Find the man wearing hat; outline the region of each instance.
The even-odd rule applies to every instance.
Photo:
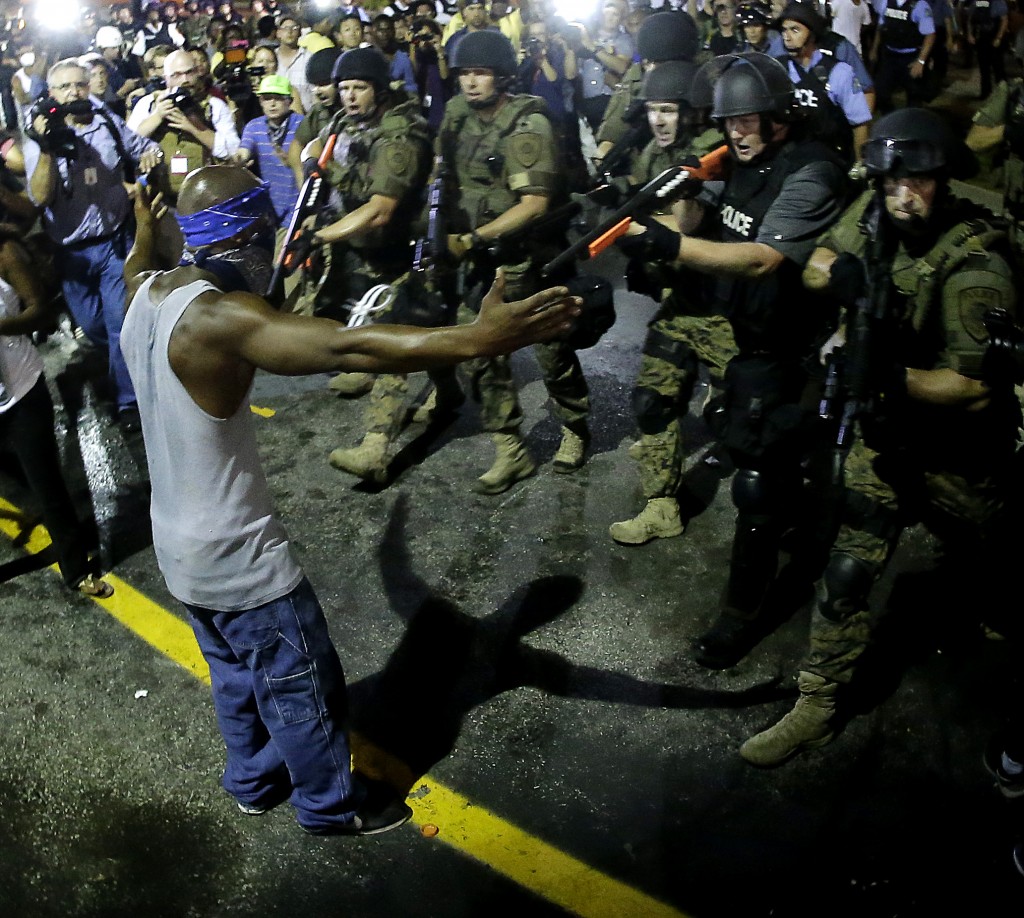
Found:
[[[94,45],[95,49],[102,57],[108,68],[110,89],[121,102],[121,108],[125,109],[127,96],[143,84],[143,75],[140,65],[134,58],[126,60],[123,53],[124,37],[118,28],[108,25],[97,29]],[[117,114],[125,115],[123,111]]]
[[[239,149],[234,155],[234,161],[253,170],[267,183],[279,226],[286,224],[294,208],[298,193],[295,177],[287,162],[287,152],[303,117],[291,110],[291,84],[286,77],[274,74],[263,77],[257,89],[257,96],[264,114],[251,121],[244,127]]]
[[[860,148],[866,140],[872,112],[851,66],[819,50],[818,43],[828,29],[827,21],[808,3],[790,2],[780,17],[781,34],[788,58],[787,71],[796,89],[796,101],[812,135],[837,151],[845,162],[852,165]]]

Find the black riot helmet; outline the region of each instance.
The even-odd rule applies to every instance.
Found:
[[[795,100],[793,84],[784,65],[770,56],[760,52],[745,52],[737,54],[719,55],[701,66],[694,78],[689,104],[697,108],[711,107],[710,117],[714,120],[758,113],[770,116],[776,121],[783,122],[790,120]]]
[[[332,47],[319,50],[311,55],[306,64],[305,72],[307,81],[310,85],[319,86],[325,86],[332,83],[332,74],[335,63],[341,53],[340,49]]]
[[[374,47],[359,47],[344,52],[334,63],[332,74],[333,82],[338,83],[348,80],[359,80],[372,83],[378,93],[388,88],[390,81],[390,65],[382,52]]]
[[[457,43],[450,65],[453,69],[474,68],[486,68],[492,70],[495,76],[511,78],[515,76],[517,69],[516,54],[508,38],[500,32],[492,30],[483,30],[465,34]]]
[[[778,18],[779,27],[786,20],[796,21],[807,27],[818,42],[829,30],[827,21],[817,10],[813,4],[791,0]]]
[[[688,106],[691,88],[697,68],[694,64],[684,61],[664,61],[647,73],[644,77],[638,97],[645,102],[673,102]]]
[[[737,24],[741,27],[751,25],[762,25],[767,27],[771,24],[773,19],[770,5],[762,0],[746,0],[738,6],[736,13]]]
[[[933,175],[946,178],[967,179],[977,173],[978,165],[975,155],[954,132],[946,120],[935,111],[921,108],[905,108],[886,114],[875,122],[871,130],[869,140],[862,149],[861,159],[868,176]]]
[[[700,40],[697,25],[688,13],[676,11],[666,11],[652,14],[644,19],[637,33],[636,40],[638,54],[642,60],[655,63],[672,60],[685,61],[692,61],[700,49]]]

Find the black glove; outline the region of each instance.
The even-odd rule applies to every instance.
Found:
[[[845,252],[838,255],[832,265],[826,290],[840,302],[846,305],[852,305],[865,294],[867,286],[867,277],[864,263],[858,256]]]
[[[672,231],[656,220],[650,217],[642,217],[635,221],[646,227],[646,231],[642,234],[621,236],[615,243],[629,257],[636,257],[644,260],[674,262],[678,259],[681,234]]]

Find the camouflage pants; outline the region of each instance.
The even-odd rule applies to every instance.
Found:
[[[674,495],[679,487],[684,456],[680,419],[686,413],[702,364],[709,369],[713,385],[720,386],[725,367],[737,351],[728,320],[720,316],[701,316],[681,314],[673,297],[669,297],[651,323],[635,387],[634,404],[641,433],[638,459],[643,497],[649,499]]]
[[[1011,496],[1003,482],[988,477],[970,481],[958,475],[912,469],[906,485],[896,490],[875,471],[879,454],[858,439],[850,450],[845,469],[846,496],[841,525],[831,555],[844,554],[863,562],[878,581],[890,560],[906,525],[919,522],[940,539],[946,552],[955,556],[956,566],[978,580],[979,594],[990,584],[994,597],[1002,593],[998,579],[986,578],[984,571],[1000,571],[1012,563],[1005,558],[1015,553],[1016,538],[1011,533],[1008,510]],[[866,595],[860,604],[839,622],[823,616],[820,603],[812,615],[809,652],[803,668],[833,681],[849,683],[885,610],[869,608]]]
[[[509,358],[503,356],[466,361],[459,367],[468,380],[471,393],[481,406],[481,419],[484,430],[493,433],[513,433],[522,425],[523,416]],[[554,413],[565,426],[582,432],[589,412],[589,391],[577,354],[559,341],[534,346],[543,381],[553,404]],[[505,300],[511,301],[531,295],[538,287],[528,279],[527,265],[505,266],[506,285]],[[490,285],[492,277],[483,283],[477,282],[459,306],[457,320],[459,324],[468,324],[475,320],[481,299]]]

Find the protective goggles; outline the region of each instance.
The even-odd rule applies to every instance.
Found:
[[[869,175],[889,175],[897,173],[910,174],[924,174],[937,171],[947,166],[947,160],[944,152],[937,144],[914,140],[896,140],[889,138],[882,138],[866,142],[862,149],[861,160]]]

